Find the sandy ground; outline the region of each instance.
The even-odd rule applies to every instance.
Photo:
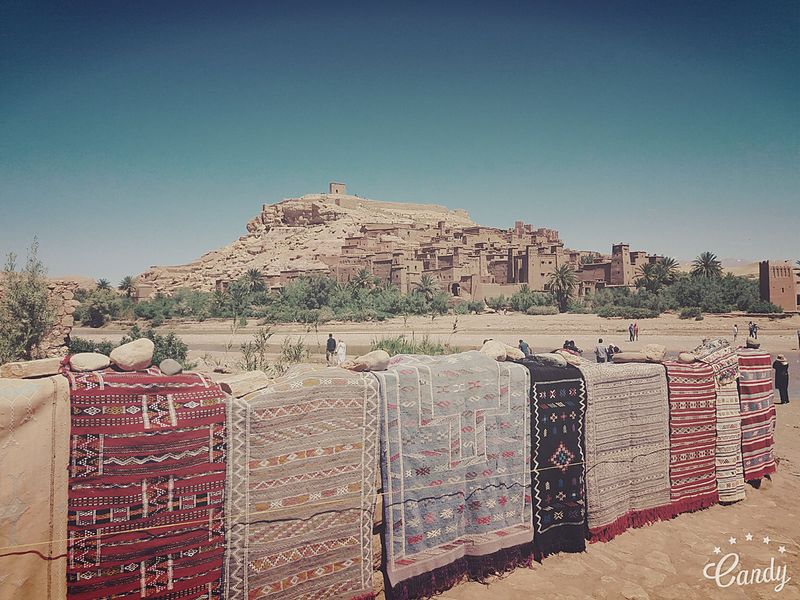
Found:
[[[590,598],[663,599],[691,600],[695,599],[780,598],[800,599],[800,407],[800,365],[797,334],[800,316],[781,319],[758,319],[762,348],[774,354],[784,353],[791,362],[790,404],[777,406],[776,455],[779,461],[778,472],[758,490],[748,486],[746,500],[731,506],[719,506],[640,529],[630,530],[608,543],[592,544],[584,554],[553,556],[529,569],[519,569],[485,584],[464,582],[439,597],[443,600],[531,599],[566,600]],[[312,360],[322,360],[321,354],[328,331],[346,340],[352,353],[366,349],[372,340],[383,335],[426,335],[465,349],[478,346],[488,336],[511,343],[523,338],[537,350],[560,346],[566,338],[572,339],[582,348],[591,349],[599,336],[626,349],[652,342],[665,344],[671,353],[695,347],[703,337],[723,336],[731,339],[733,323],[738,323],[742,343],[749,318],[745,316],[706,317],[703,321],[682,321],[672,316],[639,321],[640,342],[627,342],[627,321],[601,319],[593,315],[564,315],[541,317],[518,315],[483,315],[422,319],[398,319],[378,324],[331,324],[316,333],[294,325],[274,328],[275,350],[284,337],[302,337],[313,351]],[[194,358],[209,354],[236,362],[235,352],[223,352],[229,342],[234,348],[251,337],[254,326],[232,335],[227,324],[205,322],[201,324],[173,324],[167,329],[176,331],[189,345]],[[775,572],[785,564],[789,581],[778,593],[776,581],[718,587],[714,580],[703,577],[704,567],[731,552],[739,553],[739,565],[720,582],[725,585],[742,569],[751,581],[754,569],[766,569],[774,559]],[[114,327],[98,330],[75,329],[74,335],[95,339],[117,340],[123,331]]]

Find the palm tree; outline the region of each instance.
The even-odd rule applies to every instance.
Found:
[[[661,286],[661,280],[663,276],[662,270],[657,263],[645,263],[639,267],[639,275],[635,282],[638,287],[643,287],[649,291],[657,291]]]
[[[243,278],[247,287],[250,292],[258,292],[263,291],[265,287],[262,275],[258,268],[250,268],[244,273]]]
[[[362,267],[350,281],[351,286],[355,288],[370,288],[373,282],[373,279],[368,269]]]
[[[677,278],[679,263],[675,258],[669,257],[662,257],[656,262],[663,270],[664,281],[663,282],[668,284],[673,282]]]
[[[107,290],[111,289],[111,284],[109,280],[102,278],[98,280],[97,279],[96,287],[100,290]]]
[[[136,279],[131,276],[125,276],[121,281],[117,289],[125,293],[128,298],[132,297],[136,287]]]
[[[574,289],[577,283],[577,279],[573,267],[567,263],[556,268],[550,276],[549,283],[551,292],[555,298],[561,312],[565,312],[568,308],[569,302],[573,297],[574,293]]]
[[[438,286],[430,274],[423,274],[419,282],[415,284],[414,293],[422,294],[427,302],[431,302],[438,291],[440,291]]]
[[[695,276],[700,276],[709,278],[720,277],[722,273],[722,266],[716,255],[714,253],[706,251],[702,253],[693,261],[691,274]]]

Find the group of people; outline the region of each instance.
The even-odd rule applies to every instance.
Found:
[[[336,340],[333,336],[333,334],[329,334],[326,344],[326,362],[328,366],[339,366],[344,364],[347,359],[347,349],[346,344],[342,339]]]
[[[615,354],[620,352],[620,347],[610,344],[606,347],[602,338],[600,338],[595,348],[595,354],[597,363],[611,362],[614,355]]]
[[[635,322],[630,324],[628,329],[629,333],[629,339],[631,342],[639,340],[639,331],[638,324],[639,323]]]

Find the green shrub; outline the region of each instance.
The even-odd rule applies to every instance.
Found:
[[[265,372],[269,372],[270,366],[267,358],[268,348],[268,342],[273,334],[270,328],[266,327],[258,330],[254,335],[252,340],[240,345],[243,358],[240,364],[241,368],[246,371],[251,371],[260,370]]]
[[[626,306],[604,306],[597,311],[598,316],[609,318],[618,317],[628,319],[637,319],[654,318],[658,317],[659,312],[651,309]]]
[[[283,375],[292,365],[300,363],[308,358],[309,352],[302,339],[298,337],[294,342],[287,337],[283,341],[279,357],[273,368],[273,372],[278,376]]]
[[[531,306],[525,311],[527,315],[551,315],[560,314],[557,306],[537,306]]]
[[[466,315],[470,313],[470,311],[467,303],[463,302],[455,305],[453,309],[454,314],[459,315]]]
[[[473,313],[478,314],[482,313],[485,309],[486,305],[482,300],[480,301],[472,301],[468,302],[468,306],[469,312]]]
[[[526,312],[530,307],[539,306],[547,306],[554,305],[554,301],[552,296],[548,294],[534,292],[526,285],[522,285],[520,289],[511,296],[508,301],[509,306],[513,311]]]
[[[747,310],[748,313],[760,314],[766,314],[783,313],[783,308],[765,300],[757,300],[751,304]]]
[[[392,356],[402,354],[444,355],[458,352],[459,350],[447,344],[431,340],[427,334],[423,336],[421,340],[416,340],[413,334],[410,339],[404,335],[377,338],[372,341],[371,350],[375,350],[380,349],[384,350]]]
[[[56,316],[54,308],[50,303],[44,265],[38,258],[38,243],[35,239],[30,248],[25,267],[21,272],[16,271],[15,254],[9,254],[5,269],[6,273],[3,282],[3,292],[0,298],[0,363],[21,359],[37,358],[41,350],[40,346],[52,329]]]
[[[679,315],[679,319],[690,319],[695,318],[701,316],[701,311],[700,307],[686,307],[681,309]]]
[[[97,342],[83,338],[70,336],[68,344],[68,350],[69,354],[75,354],[83,352],[97,352],[108,356],[115,347],[113,343],[107,340],[102,340]]]
[[[186,344],[177,336],[171,332],[165,335],[159,334],[151,328],[143,331],[136,325],[130,330],[129,334],[121,339],[120,345],[141,338],[147,338],[153,341],[155,347],[153,357],[153,363],[157,365],[166,358],[171,358],[177,361],[186,369],[192,369],[196,365],[187,360],[188,348]]]
[[[504,295],[501,295],[498,297],[485,298],[485,302],[488,307],[496,311],[502,310],[508,306],[508,302]]]

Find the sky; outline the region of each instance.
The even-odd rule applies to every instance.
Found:
[[[103,0],[48,3],[0,0],[0,253],[24,254],[35,235],[50,274],[102,277],[115,281],[155,265],[182,264],[238,238],[263,204],[326,190],[328,181],[345,181],[349,192],[373,199],[442,204],[467,210],[479,224],[510,228],[516,219],[559,230],[567,247],[610,252],[611,243],[625,241],[635,248],[688,260],[706,249],[731,259],[800,258],[800,2],[370,2],[160,2]]]

